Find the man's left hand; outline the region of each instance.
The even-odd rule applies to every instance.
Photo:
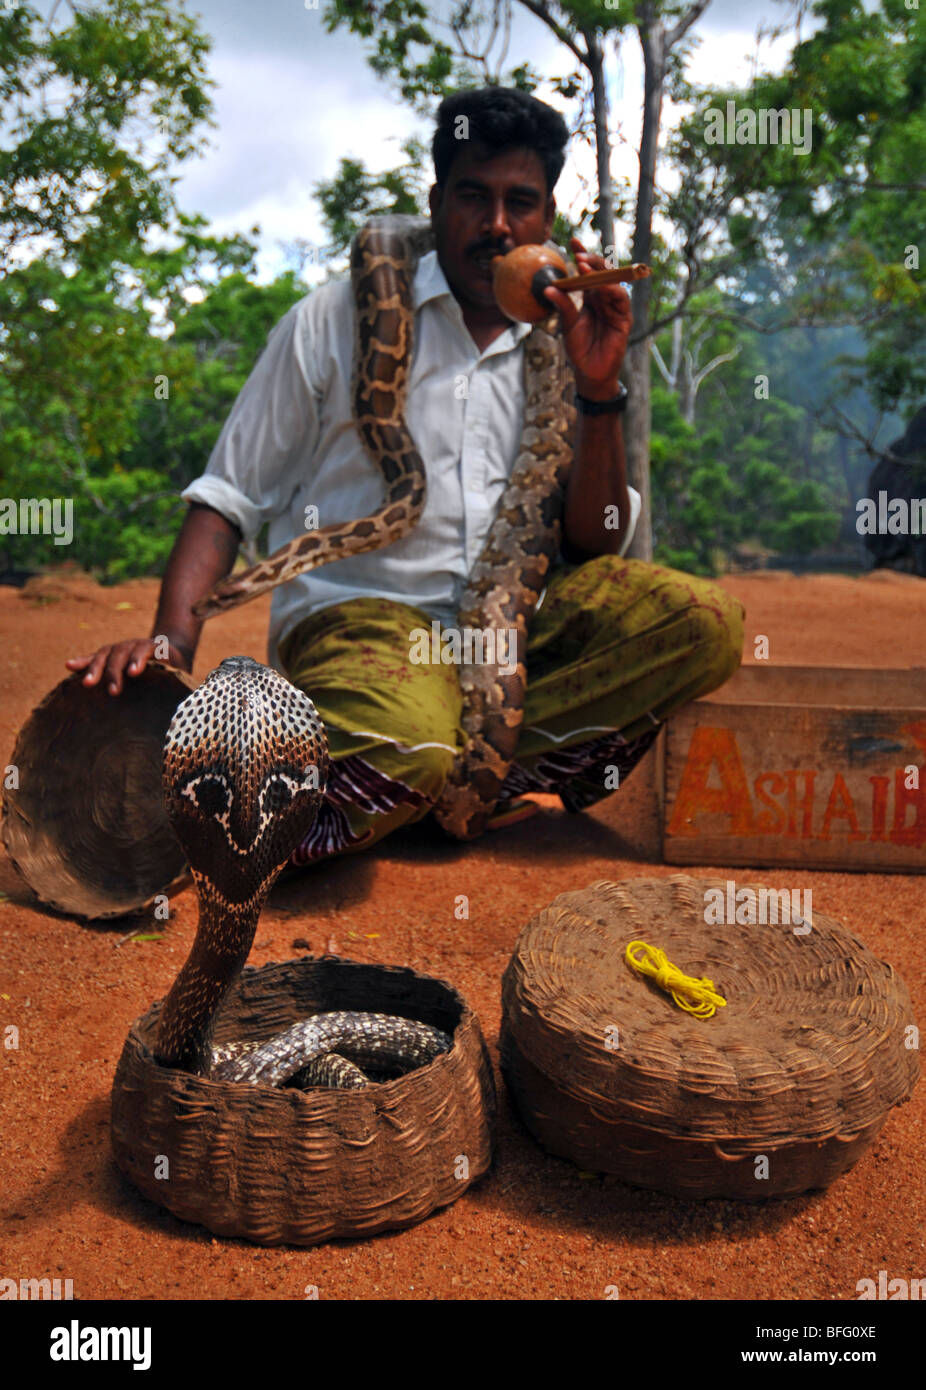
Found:
[[[631,300],[627,290],[620,284],[601,286],[584,294],[582,308],[578,309],[568,294],[550,287],[544,295],[561,314],[566,351],[574,369],[577,393],[589,399],[610,399],[618,393],[618,380],[632,324]],[[572,237],[571,246],[579,275],[608,267],[603,256],[586,252],[579,238]]]

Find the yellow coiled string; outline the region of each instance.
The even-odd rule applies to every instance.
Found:
[[[706,978],[699,979],[686,975],[670,961],[662,950],[642,941],[632,941],[626,947],[625,960],[636,970],[653,979],[658,986],[671,994],[678,1007],[700,1018],[709,1018],[715,1013],[717,1008],[726,1006],[727,1001],[716,992],[714,982]]]

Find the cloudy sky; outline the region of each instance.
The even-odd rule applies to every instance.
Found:
[[[409,111],[367,65],[363,41],[343,30],[330,35],[322,25],[320,0],[186,0],[212,39],[211,72],[218,85],[214,95],[217,123],[208,155],[184,166],[178,192],[184,210],[204,213],[217,233],[226,234],[260,225],[260,277],[272,276],[286,264],[283,244],[299,238],[322,244],[324,232],[312,188],[320,180],[333,177],[343,156],[356,157],[376,172],[401,162],[400,141],[413,133],[428,137],[429,125]],[[760,68],[780,68],[792,44],[787,39],[757,45],[757,29],[782,22],[789,9],[781,0],[713,0],[694,31],[700,40],[687,71],[693,81],[707,83],[748,82],[758,56]],[[615,176],[633,177],[642,93],[642,68],[637,37],[628,32],[621,52],[608,61],[615,149],[612,168]],[[546,75],[565,73],[564,52],[543,24],[517,5],[507,64],[527,60]],[[562,206],[583,206],[579,172],[592,173],[591,157],[576,150],[556,189]],[[430,7],[434,16],[447,12],[444,0]],[[322,273],[306,270],[308,281]]]

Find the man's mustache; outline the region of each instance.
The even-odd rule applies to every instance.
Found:
[[[510,248],[493,243],[492,244],[480,243],[474,245],[468,249],[467,254],[471,256],[484,256],[505,255]]]

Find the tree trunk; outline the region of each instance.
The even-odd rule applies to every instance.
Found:
[[[656,170],[662,102],[669,54],[709,5],[709,0],[694,0],[667,30],[659,15],[663,6],[656,0],[637,0],[635,14],[644,60],[644,103],[640,150],[640,172],[632,254],[632,260],[649,262],[651,255]],[[624,375],[630,395],[623,423],[628,483],[641,494],[641,514],[627,554],[645,560],[652,560],[652,533],[650,495],[650,357],[649,330],[652,289],[649,278],[635,282],[631,290],[634,328],[625,363]],[[592,85],[599,200],[594,222],[606,255],[614,240],[614,200],[610,169],[607,90],[600,33],[593,27],[579,29],[586,44],[583,52],[544,0],[520,0],[524,7],[537,16],[589,71]]]
[[[627,356],[628,387],[630,392],[625,420],[625,447],[628,483],[640,493],[642,501],[641,514],[627,555],[650,562],[653,552],[650,493],[650,414],[651,370],[648,332],[650,320],[651,280],[647,278],[633,283],[632,302],[634,320],[633,341]],[[644,61],[644,100],[640,155],[640,173],[632,252],[632,261],[649,262],[652,248],[652,222],[655,198],[655,180],[662,101],[666,67],[665,32],[661,22],[647,20],[640,24],[639,32]]]
[[[610,168],[610,156],[609,111],[602,48],[595,30],[583,31],[587,49],[587,65],[591,78],[593,101],[597,175],[599,193],[597,210],[593,222],[599,235],[602,252],[606,256],[614,245],[615,227],[614,199]]]
[[[695,422],[695,415],[697,388],[696,378],[690,356],[686,352],[680,374],[678,395],[681,415],[686,424],[693,426]]]

